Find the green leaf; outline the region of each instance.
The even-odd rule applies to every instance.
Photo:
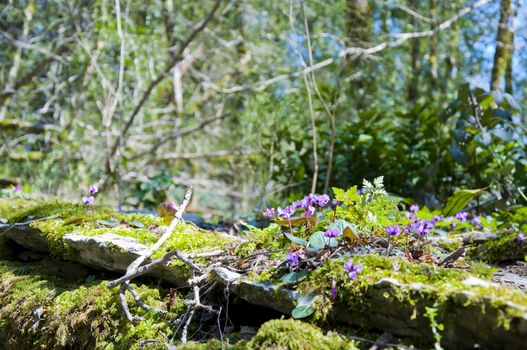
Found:
[[[308,250],[308,251],[312,252],[316,252],[323,249],[328,245],[333,248],[337,246],[338,245],[338,241],[334,238],[329,239],[325,237],[323,232],[322,231],[318,231],[314,233],[313,233],[309,239]]]
[[[113,219],[107,220],[97,220],[97,223],[100,225],[107,227],[115,227],[119,225],[121,223],[117,220],[112,218]]]
[[[300,281],[304,279],[308,276],[308,272],[304,270],[305,271],[295,272],[291,272],[285,275],[280,278],[280,282],[281,282],[286,285],[290,285],[295,284]]]
[[[295,236],[289,233],[284,233],[284,234],[288,239],[294,243],[305,246],[307,246],[308,243],[309,242],[301,238]]]
[[[313,314],[315,310],[314,309],[312,305],[299,305],[292,310],[292,316],[294,319],[298,319],[305,318]]]
[[[138,221],[132,221],[128,223],[130,227],[137,228],[144,228],[145,226],[142,222]]]
[[[305,294],[300,296],[296,308],[292,312],[292,317],[296,319],[303,318],[310,316],[315,310],[314,305],[316,301],[320,298],[320,295],[313,295]]]
[[[484,191],[484,189],[464,189],[457,191],[449,198],[443,211],[443,215],[447,216],[451,216],[460,211],[468,205],[473,199]]]

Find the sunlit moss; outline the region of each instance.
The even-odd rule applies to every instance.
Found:
[[[307,323],[295,320],[272,320],[263,324],[256,335],[250,340],[244,348],[249,349],[288,349],[292,350],[315,349],[325,349],[329,350],[346,349],[359,349],[358,344],[335,333],[330,332],[326,334],[317,327]]]
[[[477,246],[468,249],[467,253],[471,258],[484,261],[493,262],[511,261],[518,260],[522,260],[527,253],[527,242],[520,242],[518,239],[518,232],[513,231],[513,232],[504,233],[495,239],[489,240]]]
[[[135,326],[124,319],[116,292],[106,288],[106,281],[96,280],[73,283],[50,274],[37,264],[23,264],[12,262],[0,261],[0,338],[8,341],[7,348],[33,349],[42,348],[64,349],[68,348],[85,349],[140,349],[140,340],[151,339],[165,340],[164,335],[169,335],[171,331],[168,322],[176,314],[170,314],[163,316],[137,308],[130,295],[127,296],[132,312],[144,317],[145,321]],[[159,308],[163,308],[167,298],[166,291],[141,285],[133,285],[145,302]],[[184,307],[181,302],[170,310],[181,312]]]

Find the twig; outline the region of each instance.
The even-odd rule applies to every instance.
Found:
[[[460,258],[464,253],[465,252],[465,248],[464,247],[460,247],[451,254],[446,257],[437,264],[440,266],[442,266],[450,262],[454,262]]]
[[[120,282],[113,281],[108,283],[107,287],[112,288],[120,284],[121,286],[118,292],[122,307],[126,317],[130,322],[134,324],[144,319],[138,316],[133,316],[130,312],[125,297],[126,290],[130,291],[134,297],[135,301],[143,308],[146,306],[135,293],[129,285],[130,277],[127,276],[131,275],[134,277],[138,276],[137,272],[141,264],[153,254],[170,236],[181,219],[182,215],[188,204],[191,198],[193,190],[193,186],[188,186],[185,196],[175,216],[167,230],[157,242],[148,249],[128,266],[125,276],[117,280]],[[167,255],[177,256],[178,250],[165,255],[161,260],[170,260],[170,258],[166,258]],[[150,269],[161,263],[159,262],[156,264],[150,264]],[[146,272],[149,269],[143,269],[141,274]]]
[[[152,307],[148,305],[143,302],[140,296],[129,284],[125,282],[123,284],[127,290],[131,293],[135,301],[139,306],[147,311],[154,311],[158,313],[165,314],[168,312],[166,311]]]
[[[181,219],[184,211],[189,203],[193,192],[193,187],[189,185],[185,194],[184,198],[168,228],[164,234],[150,247],[139,257],[129,265],[127,269],[127,273],[136,269],[157,250],[161,247],[164,242],[171,236],[174,230]]]
[[[61,216],[61,214],[57,214],[46,217],[38,219],[30,220],[25,222],[9,224],[0,224],[0,228],[7,228],[2,232],[0,233],[0,237],[2,236],[10,230],[15,227],[20,226],[24,226],[28,225],[32,223],[50,220],[57,218]]]

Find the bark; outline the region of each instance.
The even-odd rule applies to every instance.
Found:
[[[411,40],[411,77],[408,86],[408,98],[411,103],[415,101],[418,97],[419,93],[419,77],[421,68],[420,59],[420,38],[415,38]],[[419,24],[415,17],[412,17],[411,21],[414,33],[419,31]]]
[[[347,0],[348,37],[349,47],[368,47],[371,41],[373,17],[373,2],[368,0]],[[367,104],[366,98],[360,98],[371,94],[371,87],[365,76],[353,81],[349,89],[351,95],[355,95],[358,99],[358,108],[364,108]],[[344,73],[350,75],[364,68],[367,62],[362,56],[347,56],[348,63]]]
[[[507,70],[510,69],[511,71],[509,75],[512,76],[512,59],[513,33],[509,23],[513,16],[513,11],[512,0],[502,0],[500,7],[500,17],[497,31],[496,48],[494,58],[491,80],[491,90],[501,90]],[[512,90],[512,86],[508,86],[507,89]]]

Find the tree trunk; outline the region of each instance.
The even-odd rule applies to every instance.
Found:
[[[366,47],[370,45],[373,19],[373,2],[368,0],[347,0],[348,37],[349,47]],[[363,108],[368,104],[365,97],[371,93],[368,89],[370,84],[364,76],[354,80],[349,88],[349,93],[357,98],[358,109]],[[352,74],[359,71],[365,67],[366,63],[365,58],[360,57],[348,57],[347,67],[345,70],[346,74]]]
[[[510,21],[513,16],[512,0],[502,0],[500,8],[500,17],[497,32],[496,48],[494,58],[491,80],[491,90],[502,90],[503,81],[508,70],[510,70],[510,76],[512,76],[512,60],[513,34],[512,29],[509,24]],[[512,86],[509,84],[506,88],[512,92]]]
[[[415,38],[411,40],[411,76],[408,85],[408,98],[409,102],[413,103],[418,98],[419,92],[419,78],[421,65],[420,62],[420,38]],[[415,32],[419,32],[419,25],[417,20],[413,16],[411,20],[413,31]]]

